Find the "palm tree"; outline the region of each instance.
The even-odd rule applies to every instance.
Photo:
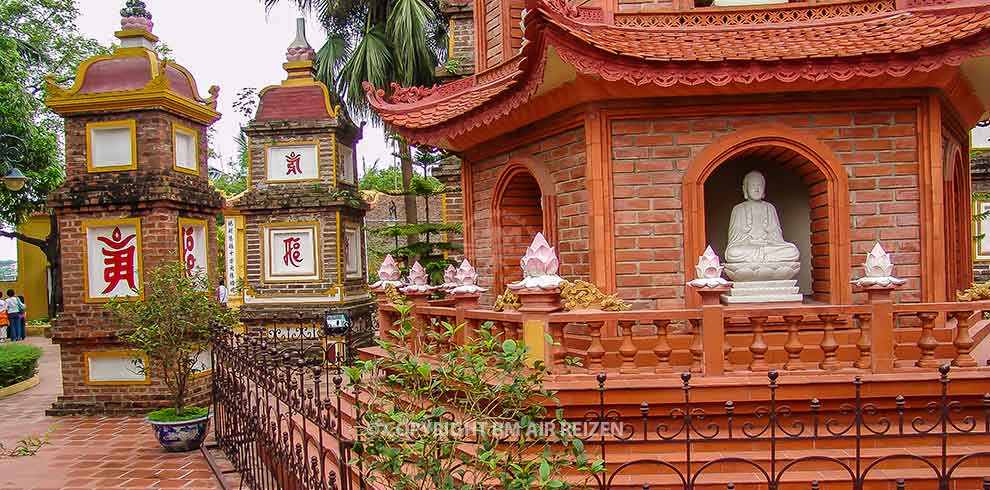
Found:
[[[353,116],[370,118],[374,123],[381,123],[368,105],[362,85],[366,81],[377,87],[386,89],[394,82],[402,86],[431,85],[435,82],[434,70],[440,59],[446,56],[447,40],[447,26],[440,13],[440,0],[288,0],[304,11],[314,12],[329,35],[317,55],[317,77],[335,91]],[[407,223],[418,223],[415,195],[409,195],[413,173],[413,160],[409,145],[400,141],[398,145],[402,171]],[[269,10],[282,0],[262,0]],[[409,237],[411,243],[417,237]]]

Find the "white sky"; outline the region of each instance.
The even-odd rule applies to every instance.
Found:
[[[208,96],[207,91],[212,84],[221,87],[219,110],[225,115],[216,124],[216,140],[211,143],[221,156],[220,161],[211,161],[211,166],[220,167],[237,156],[237,146],[234,140],[244,119],[233,110],[234,95],[241,89],[247,87],[261,88],[281,82],[286,76],[281,64],[285,62],[285,50],[294,38],[296,18],[302,14],[287,0],[267,14],[260,0],[145,0],[154,18],[154,33],[172,49],[175,61],[187,68],[195,76],[201,95]],[[105,44],[114,43],[113,33],[121,28],[119,12],[125,0],[75,0],[81,12],[78,25],[82,33]],[[382,165],[392,162],[391,151],[387,149],[382,130],[368,124],[357,149],[359,161],[367,161],[368,167],[380,157]],[[309,16],[307,30],[309,42],[316,50],[321,47],[326,36],[316,20]]]
[[[295,19],[302,14],[287,0],[267,14],[260,0],[145,0],[154,18],[154,33],[172,49],[175,61],[187,68],[195,77],[201,94],[207,96],[210,85],[217,85],[221,88],[219,110],[225,115],[215,124],[216,138],[210,143],[221,156],[210,165],[223,169],[226,163],[237,156],[236,136],[244,120],[232,107],[235,94],[245,87],[261,88],[281,82],[286,76],[281,64],[285,62],[285,50],[295,36]],[[106,45],[117,41],[113,33],[120,29],[119,11],[125,5],[125,0],[75,0],[81,14],[77,25],[82,33]],[[365,126],[364,137],[357,147],[359,173],[364,161],[370,167],[376,160],[380,160],[379,166],[392,165],[395,159],[387,145],[381,128],[373,127],[370,123]],[[321,47],[326,36],[318,23],[309,15],[307,30],[309,42],[316,50]],[[12,239],[0,239],[0,259],[16,259],[16,249]]]

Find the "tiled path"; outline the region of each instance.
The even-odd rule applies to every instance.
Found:
[[[29,436],[38,437],[51,430],[50,443],[31,456],[15,457],[0,457],[0,490],[98,490],[111,489],[144,490],[164,488],[201,489],[220,489],[202,454],[198,451],[179,454],[166,453],[158,445],[145,421],[139,417],[45,417],[44,412],[61,392],[58,348],[44,338],[29,338],[28,342],[44,348],[40,366],[41,384],[29,390],[0,400],[0,441],[7,450],[18,447],[17,441]]]

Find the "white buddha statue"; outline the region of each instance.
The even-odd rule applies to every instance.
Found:
[[[725,274],[736,283],[728,295],[723,295],[723,300],[729,303],[768,302],[800,302],[802,297],[797,286],[796,278],[800,271],[800,252],[796,245],[784,240],[777,210],[771,203],[764,201],[766,184],[763,174],[753,170],[745,176],[743,182],[743,193],[746,200],[734,207],[731,213],[725,257]]]
[[[770,203],[763,200],[766,186],[764,176],[758,171],[752,171],[745,176],[743,182],[743,193],[746,200],[734,207],[731,213],[727,247],[725,253],[726,261],[730,263],[743,262],[757,263],[768,262],[793,262],[798,260],[800,255],[797,246],[784,240],[776,208]]]

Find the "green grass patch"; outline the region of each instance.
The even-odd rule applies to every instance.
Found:
[[[0,346],[0,388],[7,387],[31,378],[37,371],[37,364],[42,354],[42,350],[39,347],[18,343]]]
[[[173,422],[186,421],[201,418],[209,414],[209,407],[186,407],[181,415],[177,414],[174,408],[165,408],[148,413],[148,420],[155,422]]]

